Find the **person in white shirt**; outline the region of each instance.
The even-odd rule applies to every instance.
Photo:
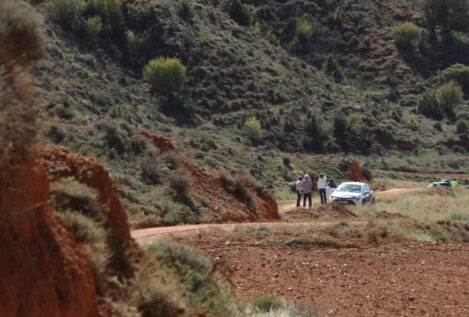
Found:
[[[326,182],[327,178],[323,175],[320,175],[320,177],[317,182],[318,190],[319,188],[319,193],[321,201],[321,204],[325,204],[327,203],[326,190]]]
[[[299,208],[301,205],[301,199],[303,195],[303,178],[301,177],[299,177],[297,183],[296,181],[295,187],[297,195],[297,207]]]

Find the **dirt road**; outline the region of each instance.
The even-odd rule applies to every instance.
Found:
[[[189,225],[185,225],[165,227],[150,228],[133,230],[131,233],[132,237],[141,245],[147,245],[152,243],[169,235],[173,234],[196,233],[202,230],[213,229],[217,229],[231,231],[238,227],[244,227],[264,225],[269,227],[274,226],[297,226],[302,224],[300,223],[274,222],[267,223],[245,223],[223,224],[209,224]],[[420,188],[397,188],[375,193],[377,198],[393,195],[399,195],[425,190]],[[296,202],[285,202],[278,207],[281,214],[296,208]],[[318,223],[324,225],[328,225],[332,222],[323,222],[319,221]],[[314,206],[318,206],[317,201]]]

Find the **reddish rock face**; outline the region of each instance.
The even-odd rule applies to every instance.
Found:
[[[46,172],[40,163],[32,157],[16,162],[11,162],[13,167],[3,172],[0,188],[0,243],[1,247],[0,268],[0,317],[17,316],[46,316],[50,317],[69,316],[100,316],[91,266],[87,256],[78,246],[69,232],[57,221],[48,205],[49,185]]]
[[[73,177],[79,182],[88,186],[94,189],[98,192],[98,201],[102,207],[101,209],[105,216],[106,221],[105,226],[111,233],[108,243],[112,248],[114,252],[114,257],[111,263],[118,272],[127,276],[131,274],[132,270],[132,266],[128,259],[126,252],[131,249],[137,250],[133,241],[130,236],[130,232],[127,220],[127,215],[117,195],[117,192],[109,174],[96,160],[73,153],[67,149],[63,148],[51,148],[40,152],[40,158],[42,163],[45,167],[49,175],[49,180],[55,180],[66,177]]]
[[[370,182],[363,176],[362,170],[360,166],[357,162],[353,162],[349,164],[348,170],[349,176],[352,181],[368,183]]]

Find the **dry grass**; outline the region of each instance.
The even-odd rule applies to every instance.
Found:
[[[469,215],[469,190],[462,187],[455,190],[435,189],[418,192],[397,195],[385,197],[377,200],[376,204],[364,207],[351,207],[352,212],[362,216],[371,216],[378,212],[383,211],[397,213],[419,221],[426,222],[435,223],[439,221],[447,220],[452,214]]]

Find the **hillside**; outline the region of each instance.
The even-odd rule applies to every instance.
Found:
[[[380,157],[397,157],[406,152],[416,158],[396,166],[415,165],[415,169],[441,168],[437,155],[445,154],[444,163],[462,170],[468,168],[461,159],[468,148],[467,135],[456,133],[455,119],[435,120],[417,113],[416,100],[419,94],[437,87],[437,71],[456,63],[468,64],[468,34],[456,33],[446,42],[410,53],[400,52],[394,44],[393,27],[404,20],[422,25],[421,15],[412,1],[248,1],[243,3],[250,16],[246,24],[215,1],[129,1],[118,6],[120,23],[113,30],[103,29],[95,36],[58,19],[49,5],[41,4],[37,8],[45,17],[44,30],[48,59],[38,67],[38,84],[42,102],[40,117],[49,140],[85,154],[96,156],[108,166],[135,223],[169,223],[209,221],[201,216],[193,217],[194,208],[180,199],[171,184],[180,171],[173,155],[160,152],[141,136],[142,129],[171,138],[185,157],[214,175],[236,173],[253,177],[271,189],[286,190],[285,184],[306,171],[324,170],[334,177],[343,177],[338,160],[316,154],[358,155],[374,167],[385,168],[392,165]],[[153,95],[142,77],[142,70],[147,61],[157,56],[178,57],[187,68],[187,76],[183,91],[169,98]],[[298,21],[307,21],[311,28],[306,37],[297,35]],[[466,101],[455,108],[456,115],[467,120],[469,115]],[[252,134],[245,126],[246,120],[253,117],[261,124]],[[328,59],[336,62],[331,76],[322,66]],[[184,15],[181,7],[184,2],[190,9]],[[74,18],[86,19],[88,12]],[[431,158],[422,162],[420,155]]]

